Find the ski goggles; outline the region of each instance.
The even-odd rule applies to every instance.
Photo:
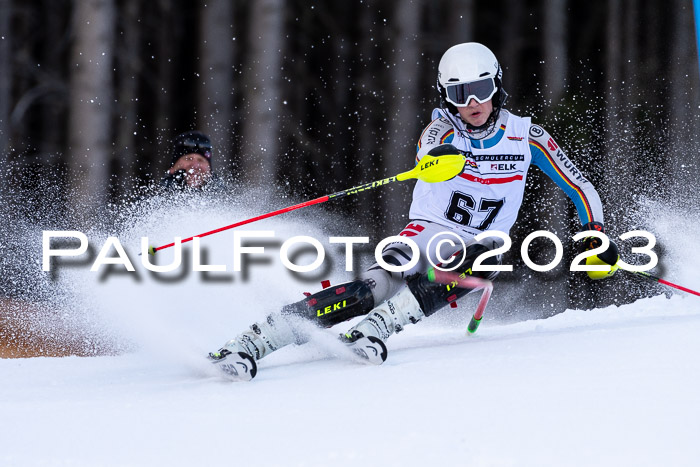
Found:
[[[187,149],[191,149],[193,153],[201,151],[212,151],[212,144],[207,141],[196,139],[188,139],[180,142],[180,145]]]
[[[449,102],[458,107],[466,107],[471,99],[475,99],[478,103],[483,104],[493,97],[497,90],[495,83],[494,78],[486,78],[486,79],[465,83],[450,84],[445,87],[447,98]]]

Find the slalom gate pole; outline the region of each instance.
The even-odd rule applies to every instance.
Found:
[[[675,284],[645,272],[639,271],[627,271],[629,272],[652,281],[671,287],[675,288],[694,295],[700,296],[700,292],[695,291],[691,289]]]
[[[181,240],[182,244],[190,241],[196,237],[200,238],[272,217],[301,208],[325,202],[334,199],[352,195],[397,181],[416,179],[431,183],[445,181],[455,177],[463,171],[466,161],[465,156],[460,154],[436,156],[425,155],[413,169],[388,178],[364,184],[298,204],[267,213]],[[148,253],[154,255],[158,251],[174,246],[175,242],[157,247],[150,247]]]
[[[461,277],[455,273],[432,268],[429,272],[428,278],[432,282],[436,282],[444,284],[452,284],[458,287],[472,289],[483,289],[482,294],[476,310],[469,322],[467,329],[469,335],[473,335],[477,330],[483,317],[484,312],[493,290],[493,283],[489,280],[469,276]]]

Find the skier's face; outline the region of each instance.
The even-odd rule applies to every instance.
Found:
[[[493,109],[492,100],[489,100],[483,103],[478,103],[475,99],[471,98],[466,107],[458,107],[459,114],[464,121],[473,126],[478,127],[484,125],[488,119]]]
[[[179,158],[169,171],[170,175],[178,170],[184,170],[186,173],[186,181],[188,186],[193,187],[199,187],[205,184],[211,176],[211,169],[208,159],[197,153],[191,153]]]

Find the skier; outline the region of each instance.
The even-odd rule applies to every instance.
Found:
[[[473,237],[489,229],[508,233],[515,221],[523,198],[527,171],[531,164],[539,167],[562,189],[575,204],[583,230],[604,231],[601,201],[594,187],[573,164],[547,132],[528,117],[519,117],[504,109],[507,94],[502,85],[502,70],[496,57],[486,46],[474,42],[455,45],[446,51],[439,62],[437,84],[441,106],[433,110],[431,123],[424,129],[418,141],[416,162],[426,155],[465,154],[467,159],[464,171],[452,180],[433,184],[417,181],[409,214],[410,222],[399,235],[412,239],[420,248],[420,260],[405,272],[389,272],[375,263],[356,280],[323,290],[268,316],[209,356],[216,363],[231,359],[247,359],[256,372],[255,361],[288,344],[305,342],[307,337],[297,322],[299,318],[310,320],[323,328],[363,315],[364,319],[341,335],[341,340],[352,346],[361,339],[379,343],[386,357],[383,341],[409,324],[415,323],[469,292],[431,281],[429,257],[434,265],[447,258],[440,267],[474,277],[493,279],[498,272],[477,272],[470,269],[476,257],[500,245],[500,239],[492,237],[476,242]],[[605,252],[589,258],[588,263],[611,265],[610,272],[588,272],[592,279],[608,277],[616,271],[619,257],[616,245],[612,241]],[[413,256],[408,245],[398,242],[383,248],[382,257],[386,263],[397,266],[407,265]],[[456,235],[465,242],[465,247],[441,241],[439,254],[428,250],[428,243],[433,236],[445,232]],[[591,249],[600,245],[600,239],[588,236],[583,249]],[[499,264],[501,257],[493,256],[482,264]]]
[[[186,188],[202,188],[212,180],[211,160],[212,156],[212,146],[210,138],[202,132],[196,131],[189,131],[179,135],[175,138],[170,152],[171,158],[171,165],[161,182],[161,186],[167,189],[173,189],[182,190]]]

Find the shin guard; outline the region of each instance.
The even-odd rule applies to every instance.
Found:
[[[426,273],[414,275],[407,280],[407,285],[417,300],[424,315],[429,316],[446,305],[469,293],[471,289],[455,287],[451,284],[444,284],[435,282],[431,270]],[[450,270],[458,261],[462,263],[453,270],[455,274],[465,276],[467,275],[491,280],[499,273],[495,271],[472,271],[471,267],[478,256],[491,250],[480,243],[469,245],[464,253],[458,252],[446,263],[441,266],[446,270]],[[488,265],[500,264],[500,257],[490,257],[481,264]]]
[[[374,307],[374,300],[370,286],[365,281],[358,280],[330,287],[310,296],[304,300],[283,307],[281,314],[297,316],[307,319],[322,327],[329,327],[352,318],[367,314]]]

